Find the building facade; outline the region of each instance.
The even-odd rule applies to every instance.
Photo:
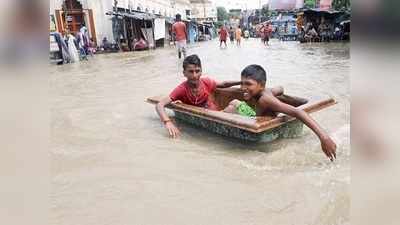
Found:
[[[190,0],[191,5],[192,9],[192,13],[191,18],[194,19],[199,22],[213,22],[217,21],[217,11],[216,6],[212,1],[208,0]]]
[[[107,10],[112,10],[112,0],[51,0],[49,12],[50,14],[50,24],[52,24],[56,31],[63,33],[67,31],[74,33],[78,32],[81,26],[85,25],[88,29],[90,37],[97,43],[105,37],[111,40],[113,36],[111,22],[109,18],[104,15]]]
[[[188,0],[132,0],[119,0],[118,7],[123,8],[130,9],[138,11],[145,12],[152,14],[160,15],[166,17],[175,17],[176,14],[181,14],[183,19],[187,19],[187,9],[190,13],[190,1]]]
[[[175,9],[175,14],[179,13],[182,17],[182,18],[186,20],[190,20],[192,12],[191,5],[190,1],[188,0],[175,0],[175,6],[174,11]]]
[[[173,18],[178,13],[182,15],[182,19],[190,19],[191,9],[191,4],[189,0],[50,0],[50,7],[49,11],[50,17],[50,31],[57,31],[61,33],[68,31],[74,33],[78,32],[81,26],[85,25],[88,29],[90,36],[98,45],[104,37],[110,40],[114,40],[114,37],[111,17],[106,15],[107,12],[113,11],[115,5],[119,8],[124,8],[128,10],[132,10],[154,14],[160,16]]]

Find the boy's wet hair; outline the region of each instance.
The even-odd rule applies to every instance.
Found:
[[[188,65],[193,65],[197,66],[201,68],[201,61],[199,57],[197,56],[199,55],[194,54],[192,55],[190,55],[185,58],[183,62],[183,69],[185,70]]]
[[[181,15],[180,14],[176,14],[176,20],[179,21],[181,20]]]
[[[265,85],[267,79],[266,75],[266,71],[264,70],[262,66],[254,64],[248,66],[241,72],[241,76],[247,78],[252,79],[263,85]]]

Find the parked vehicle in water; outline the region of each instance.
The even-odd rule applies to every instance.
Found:
[[[61,48],[57,42],[54,33],[50,33],[49,40],[49,45],[50,43],[49,50],[50,63],[57,64],[62,64],[63,62],[63,60]]]

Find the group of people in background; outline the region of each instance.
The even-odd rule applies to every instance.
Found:
[[[222,44],[224,44],[226,49],[227,45],[227,43],[226,43],[229,36],[230,41],[232,44],[236,41],[237,46],[241,45],[242,36],[246,39],[250,38],[250,33],[247,29],[243,31],[242,30],[240,25],[236,28],[231,27],[228,29],[223,24],[220,29],[218,33],[219,33],[220,44],[220,48],[222,48]],[[268,43],[272,33],[272,26],[271,24],[267,24],[262,26],[261,31],[261,39],[265,45],[269,45]]]
[[[229,30],[224,25],[220,28],[219,32],[220,46],[222,49],[222,45],[224,42],[225,48],[227,47],[227,43],[226,43],[229,36],[229,38],[231,43],[234,44],[235,40],[238,47],[239,46],[241,45],[242,36],[246,38],[250,37],[249,36],[249,32],[248,30],[242,31],[241,26],[239,26],[236,28],[230,27]]]
[[[342,40],[344,39],[345,31],[344,27],[341,24],[335,25],[332,23],[328,23],[324,21],[319,22],[321,23],[306,22],[308,23],[306,25],[301,27],[300,30],[299,34],[299,38],[301,42],[325,42],[333,40]]]
[[[60,50],[60,54],[62,55],[63,63],[73,63],[78,62],[82,60],[88,60],[88,55],[93,55],[96,51],[96,47],[94,41],[89,37],[88,30],[86,26],[82,25],[79,31],[74,34],[68,30],[64,31],[64,36],[58,32],[54,32],[53,34],[58,45]]]

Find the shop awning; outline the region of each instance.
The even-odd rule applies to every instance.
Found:
[[[307,13],[324,13],[331,14],[342,13],[344,12],[334,10],[330,10],[318,8],[314,8],[316,9],[306,9],[302,10],[302,12]]]

